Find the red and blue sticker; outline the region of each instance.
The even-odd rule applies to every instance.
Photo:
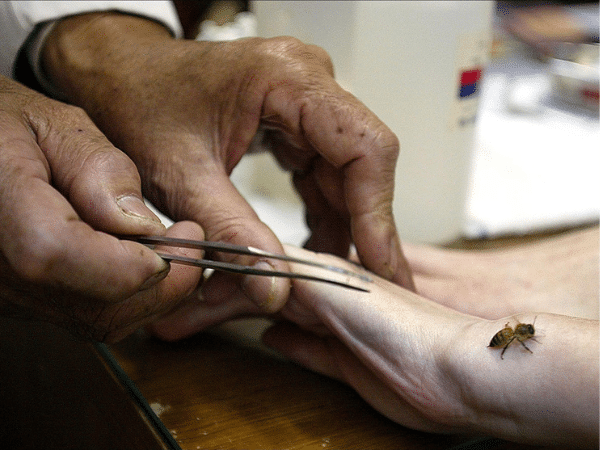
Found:
[[[482,72],[481,68],[472,69],[466,70],[461,73],[460,80],[459,98],[462,99],[472,97],[478,95],[478,84],[480,83]]]

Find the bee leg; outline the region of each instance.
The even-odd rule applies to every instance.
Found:
[[[519,341],[524,348],[531,353],[533,353],[525,344],[523,341]]]
[[[503,355],[506,350],[511,343],[514,339],[514,337],[512,337],[504,347],[501,353],[501,358],[503,361]]]

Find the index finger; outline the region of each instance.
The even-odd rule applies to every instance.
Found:
[[[263,115],[270,117],[276,116],[283,122],[288,133],[301,137],[328,162],[341,172],[343,177],[342,186],[345,202],[350,218],[352,238],[362,263],[370,270],[407,288],[415,289],[409,267],[403,254],[393,215],[392,207],[396,161],[399,153],[399,142],[397,137],[378,117],[356,98],[344,90],[332,79],[323,74],[318,83],[313,80],[309,86],[298,87],[299,92],[292,94],[295,101],[294,107],[290,107],[290,86],[286,85],[284,89],[276,87],[267,94]]]

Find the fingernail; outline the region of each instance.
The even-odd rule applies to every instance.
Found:
[[[139,219],[147,220],[160,223],[160,219],[149,209],[141,199],[135,196],[131,195],[127,195],[121,197],[117,199],[117,203],[121,210],[127,215],[132,216]]]
[[[159,282],[163,280],[168,274],[170,270],[170,265],[165,261],[157,255],[158,258],[162,261],[161,265],[161,269],[150,277],[141,285],[139,290],[142,291],[150,288],[155,285]]]
[[[242,288],[246,295],[264,311],[270,311],[271,307],[276,299],[276,277],[263,276],[257,275],[245,275],[242,285]],[[273,266],[266,261],[258,261],[252,268],[265,271],[271,271],[275,270]]]

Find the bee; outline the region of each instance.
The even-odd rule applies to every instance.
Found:
[[[491,340],[488,347],[494,348],[504,346],[501,355],[501,359],[503,359],[503,355],[507,348],[515,339],[519,341],[524,348],[531,353],[533,353],[524,343],[525,340],[531,339],[537,342],[534,337],[535,331],[534,327],[535,319],[533,324],[517,323],[514,330],[506,323],[505,327],[494,335]]]

